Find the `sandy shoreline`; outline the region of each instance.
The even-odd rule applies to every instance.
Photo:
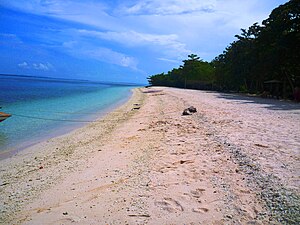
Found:
[[[0,195],[1,199],[0,224],[170,224],[275,224],[299,222],[299,188],[300,166],[299,162],[300,142],[300,108],[298,104],[226,94],[208,92],[157,87],[146,89],[136,89],[134,95],[127,103],[97,122],[60,137],[51,139],[30,148],[9,159],[1,161],[0,170]],[[198,112],[190,116],[181,116],[183,109],[191,105],[195,106]]]

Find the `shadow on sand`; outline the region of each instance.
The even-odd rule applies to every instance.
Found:
[[[217,97],[229,100],[235,101],[240,104],[260,104],[265,108],[272,110],[300,110],[300,103],[284,100],[280,100],[267,98],[263,98],[255,96],[250,96],[238,94],[224,93],[218,93]]]

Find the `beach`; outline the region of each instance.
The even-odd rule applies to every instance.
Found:
[[[134,87],[129,85],[121,85],[88,81],[60,79],[56,78],[29,77],[23,76],[0,75],[0,101],[1,111],[8,113],[13,115],[12,119],[6,120],[4,123],[0,123],[0,160],[7,157],[13,152],[21,150],[42,140],[47,140],[56,136],[62,135],[87,124],[104,115],[108,112],[127,101]]]
[[[0,224],[298,224],[300,220],[299,215],[300,157],[300,105],[292,102],[242,95],[159,87],[137,88],[128,102],[102,118],[70,133],[44,141],[28,148],[7,159],[2,160],[0,166]],[[198,111],[183,117],[182,111],[193,105]]]

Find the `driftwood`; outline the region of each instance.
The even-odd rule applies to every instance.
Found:
[[[133,107],[132,110],[139,110],[141,108],[139,107]]]

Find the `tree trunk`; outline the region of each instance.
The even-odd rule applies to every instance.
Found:
[[[288,79],[284,78],[283,89],[283,98],[286,99],[287,98],[286,85],[286,80]]]
[[[288,74],[286,70],[284,68],[282,71],[287,79],[291,88],[292,94],[294,94],[295,88],[290,76]]]

